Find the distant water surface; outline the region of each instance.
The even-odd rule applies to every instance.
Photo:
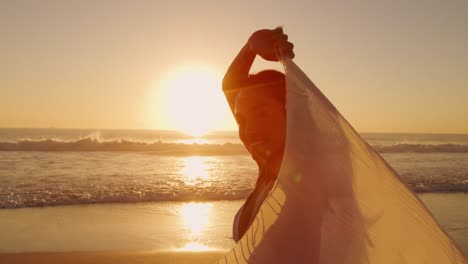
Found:
[[[0,208],[12,208],[78,204],[154,201],[233,200],[244,199],[251,192],[257,176],[257,167],[241,144],[235,131],[215,132],[201,138],[194,138],[175,131],[141,130],[83,130],[61,129],[0,129]],[[404,134],[373,134],[362,135],[397,171],[405,182],[416,192],[455,192],[468,193],[468,135]]]

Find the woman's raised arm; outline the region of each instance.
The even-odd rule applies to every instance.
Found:
[[[270,61],[278,61],[278,52],[280,51],[284,54],[292,58],[294,57],[293,48],[293,44],[287,41],[288,40],[288,36],[284,34],[282,28],[277,28],[273,30],[265,29],[254,32],[247,42],[242,48],[229,67],[224,77],[222,86],[232,112],[234,112],[235,99],[240,88],[246,86],[248,82],[249,74],[252,65],[257,54],[264,59]]]

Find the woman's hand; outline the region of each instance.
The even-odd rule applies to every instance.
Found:
[[[282,28],[279,27],[273,30],[264,29],[254,32],[251,36],[248,41],[248,45],[251,51],[256,54],[260,56],[264,59],[270,61],[278,61],[280,56],[286,56],[292,58],[294,58],[295,55],[293,51],[294,45],[290,42],[288,42],[288,36],[284,34]]]

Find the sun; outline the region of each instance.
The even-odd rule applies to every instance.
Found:
[[[226,101],[222,93],[221,84],[222,79],[221,75],[209,67],[201,65],[185,65],[169,72],[166,77],[161,82],[159,88],[163,91],[160,95],[159,101],[162,105],[161,113],[164,117],[168,126],[173,129],[179,130],[191,136],[198,137],[203,135],[210,131],[219,129],[226,118]]]

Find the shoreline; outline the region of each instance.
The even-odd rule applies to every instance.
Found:
[[[232,236],[232,224],[234,216],[243,203],[243,199],[234,201],[170,202],[121,203],[39,207],[10,209],[0,209],[0,263],[33,263],[32,259],[38,259],[34,263],[54,263],[54,258],[58,258],[57,262],[78,263],[106,262],[118,257],[113,263],[146,263],[150,261],[158,263],[174,262],[170,259],[175,258],[176,263],[202,263],[203,259],[208,259],[212,262],[217,261],[209,256],[222,256],[235,245]],[[468,193],[423,193],[417,195],[430,211],[445,231],[458,245],[464,254],[468,256]],[[191,262],[189,255],[198,260]],[[81,259],[74,262],[73,258]]]
[[[169,203],[200,203],[235,202],[242,202],[246,200],[243,198],[237,198],[235,199],[227,199],[213,200],[205,199],[183,200],[175,200],[171,201],[163,200],[154,200],[128,201],[106,202],[90,202],[63,204],[56,204],[40,206],[34,206],[12,207],[0,207],[0,211],[11,210],[34,209],[59,208],[65,207],[82,206],[116,205],[132,205],[149,204],[162,203],[160,204]],[[438,192],[423,190],[415,190],[414,193],[419,197],[427,195],[464,195],[468,196],[468,192],[462,191],[436,191]]]
[[[108,264],[134,263],[134,264],[157,263],[172,263],[177,264],[202,263],[213,263],[220,259],[226,252],[222,251],[218,252],[136,252],[112,251],[86,252],[51,252],[29,253],[8,253],[0,254],[0,263],[29,263],[46,264],[63,263],[92,264],[97,263]]]
[[[145,252],[176,251],[219,251],[228,250],[233,247],[235,243],[232,239],[232,225],[235,214],[242,204],[243,200],[235,201],[189,202],[155,202],[124,204],[120,203],[108,204],[97,204],[30,208],[4,209],[0,210],[0,253],[42,252],[105,251],[141,251]]]

